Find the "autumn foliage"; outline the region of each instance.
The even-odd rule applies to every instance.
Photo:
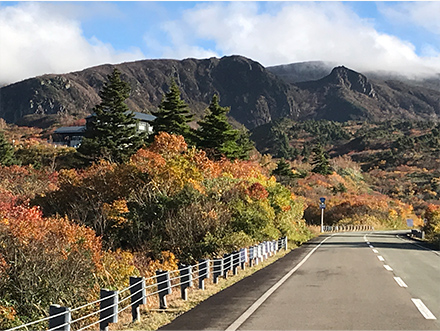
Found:
[[[134,153],[128,162],[118,164],[101,160],[86,168],[68,168],[57,170],[51,165],[38,167],[32,165],[0,167],[0,328],[6,328],[46,315],[49,305],[54,303],[71,307],[96,299],[101,287],[121,288],[126,286],[130,275],[152,276],[157,269],[175,270],[179,262],[192,263],[202,258],[212,258],[259,241],[287,236],[292,244],[300,244],[312,236],[305,223],[317,224],[320,218],[319,197],[327,197],[325,224],[368,224],[380,228],[403,228],[407,218],[413,218],[418,226],[422,224],[410,205],[371,189],[358,165],[347,157],[331,159],[332,174],[326,175],[311,173],[312,165],[298,161],[288,163],[292,173],[286,187],[269,174],[278,166],[266,155],[259,162],[227,159],[212,160],[201,150],[188,146],[183,137],[162,132],[156,135],[153,144]],[[434,237],[439,231],[439,207],[429,206],[425,213],[426,222],[425,231]]]

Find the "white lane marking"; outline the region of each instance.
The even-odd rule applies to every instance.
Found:
[[[384,265],[384,268],[389,271],[393,271],[393,269],[388,265]]]
[[[367,234],[366,233],[363,237],[364,241],[366,241],[367,243],[368,239],[366,238]]]
[[[411,298],[412,301],[416,306],[420,312],[425,318],[426,319],[436,319],[436,318],[431,312],[424,304],[421,299],[417,299]]]
[[[378,260],[382,262],[386,260],[381,256],[377,256],[378,259],[380,259]]]
[[[378,253],[379,253],[377,249],[373,249],[372,251],[377,254]]]
[[[374,246],[370,245],[369,246],[370,248],[374,248]]]
[[[224,331],[236,331],[266,300],[294,273],[301,267],[320,246],[327,240],[334,236],[334,234],[326,238],[322,241],[302,260],[282,278],[268,290],[256,301],[236,320]]]
[[[369,241],[365,242],[368,244],[366,245],[370,245],[370,242]]]
[[[397,282],[400,287],[404,287],[406,288],[407,286],[405,282],[399,277],[394,277],[395,281]]]

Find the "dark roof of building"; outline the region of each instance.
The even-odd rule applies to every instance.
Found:
[[[132,112],[136,115],[134,117],[139,120],[146,121],[153,121],[156,117],[153,115],[144,113],[136,112]],[[86,117],[87,119],[92,117],[96,114],[94,113]],[[128,113],[131,111],[128,111],[124,113]]]
[[[85,126],[72,126],[68,127],[61,127],[55,130],[54,133],[59,134],[67,134],[80,133],[84,133],[86,128]]]

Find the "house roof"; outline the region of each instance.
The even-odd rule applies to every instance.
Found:
[[[156,117],[153,115],[144,113],[136,112],[132,112],[135,114],[134,118],[139,120],[146,121],[153,121]],[[92,114],[86,117],[88,119],[96,115],[95,114],[95,113]],[[125,114],[126,114],[132,111],[126,111]]]
[[[84,133],[86,128],[85,126],[72,126],[68,127],[61,127],[55,130],[54,133],[59,134],[69,134],[80,133]]]

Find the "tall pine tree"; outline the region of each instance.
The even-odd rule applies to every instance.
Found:
[[[330,164],[328,155],[327,154],[324,150],[324,148],[319,144],[314,147],[313,152],[313,158],[311,163],[313,166],[312,172],[318,173],[324,175],[328,175],[333,173],[333,170]]]
[[[166,132],[171,134],[182,135],[188,143],[191,143],[194,139],[192,131],[188,124],[193,119],[193,115],[191,114],[187,104],[181,99],[181,93],[174,79],[171,79],[170,88],[168,92],[164,96],[158,108],[158,110],[152,113],[156,118],[151,122],[154,131],[154,135],[157,135],[160,131]]]
[[[13,146],[8,142],[5,136],[3,131],[0,131],[0,165],[8,166],[13,164],[15,163],[14,150]]]
[[[207,150],[209,155],[217,160],[223,155],[229,158],[235,159],[238,158],[246,158],[252,146],[248,134],[232,128],[231,124],[229,123],[226,114],[230,111],[229,107],[221,107],[219,104],[219,97],[215,94],[212,99],[210,104],[206,111],[203,119],[197,122],[200,126],[197,132],[198,140],[198,146],[203,149]]]
[[[93,109],[94,115],[87,124],[84,138],[78,150],[79,153],[86,156],[89,160],[94,161],[102,158],[108,160],[119,163],[124,162],[141,147],[144,141],[144,136],[137,133],[137,121],[134,117],[135,115],[124,102],[129,97],[130,87],[128,83],[121,80],[121,74],[119,70],[115,69],[108,77],[108,81],[99,94],[102,100],[100,104]]]

